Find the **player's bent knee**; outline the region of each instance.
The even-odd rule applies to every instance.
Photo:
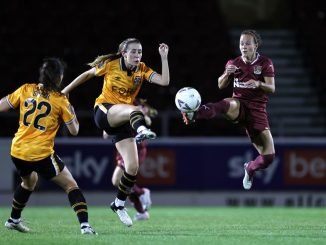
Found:
[[[23,182],[22,182],[21,186],[25,189],[29,191],[34,191],[34,190],[36,186],[36,182],[33,184],[27,184]]]
[[[125,167],[125,170],[128,174],[133,175],[137,175],[138,169],[138,165],[135,164],[127,167]]]

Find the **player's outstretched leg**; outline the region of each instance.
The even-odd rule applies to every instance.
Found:
[[[149,129],[146,128],[144,129],[137,134],[135,138],[137,143],[140,143],[145,140],[150,139],[155,139],[156,137],[156,133],[152,131]]]

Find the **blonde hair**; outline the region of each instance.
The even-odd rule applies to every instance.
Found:
[[[102,55],[95,58],[95,60],[87,64],[88,65],[92,67],[94,67],[101,63],[103,63],[106,61],[111,61],[119,58],[122,57],[122,53],[126,51],[130,43],[140,43],[140,41],[138,39],[134,38],[128,38],[126,39],[120,43],[118,50],[118,52],[105,55]]]

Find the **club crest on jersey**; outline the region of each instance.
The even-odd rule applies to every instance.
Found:
[[[262,73],[262,66],[254,66],[254,74],[259,75]]]
[[[140,83],[141,81],[141,76],[135,76],[134,79],[134,83],[137,87]]]

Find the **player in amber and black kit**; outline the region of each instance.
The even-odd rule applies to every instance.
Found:
[[[182,113],[184,122],[187,124],[197,119],[209,119],[214,117],[218,114],[221,114],[231,121],[239,123],[244,126],[248,135],[259,154],[255,159],[244,164],[244,169],[243,188],[249,190],[252,186],[255,171],[267,168],[273,161],[275,154],[274,144],[269,125],[266,107],[268,100],[268,94],[275,92],[274,68],[272,61],[268,58],[259,54],[257,50],[261,43],[260,35],[254,30],[246,30],[241,33],[239,47],[242,55],[227,62],[224,73],[218,78],[218,85],[220,89],[226,88],[232,81],[234,86],[232,98],[226,98],[221,101],[214,103],[208,103],[201,106],[196,112]]]
[[[161,43],[158,48],[161,59],[162,68],[160,74],[151,69],[141,61],[142,55],[142,46],[139,40],[134,38],[127,38],[119,46],[117,53],[100,56],[90,63],[91,68],[81,74],[62,90],[63,93],[68,93],[81,84],[96,76],[103,76],[103,83],[102,92],[97,98],[95,102],[94,113],[94,117],[97,127],[106,132],[108,135],[113,136],[113,141],[116,148],[124,160],[125,169],[119,183],[116,198],[110,205],[112,211],[116,213],[123,224],[130,227],[133,223],[125,208],[125,202],[136,180],[139,165],[136,142],[139,143],[145,140],[156,138],[156,134],[146,126],[145,117],[138,106],[133,105],[135,99],[138,94],[141,87],[145,81],[163,86],[168,86],[170,81],[170,76],[168,62],[168,55],[169,49],[168,45]]]
[[[27,83],[18,88],[17,90],[0,100],[0,112],[8,111],[10,109],[19,108],[20,112],[19,127],[12,141],[11,150],[10,154],[13,162],[22,181],[15,190],[12,203],[11,217],[4,223],[6,228],[23,232],[28,232],[31,230],[23,224],[21,220],[21,214],[35,188],[39,176],[52,181],[63,189],[67,194],[70,203],[77,216],[80,223],[81,233],[93,235],[97,234],[88,223],[88,217],[87,204],[83,194],[79,188],[75,180],[68,169],[53,149],[55,136],[62,121],[72,135],[77,135],[79,130],[79,124],[72,106],[65,95],[60,92],[60,87],[63,77],[65,64],[58,58],[46,58],[40,68],[40,72],[39,83]]]

